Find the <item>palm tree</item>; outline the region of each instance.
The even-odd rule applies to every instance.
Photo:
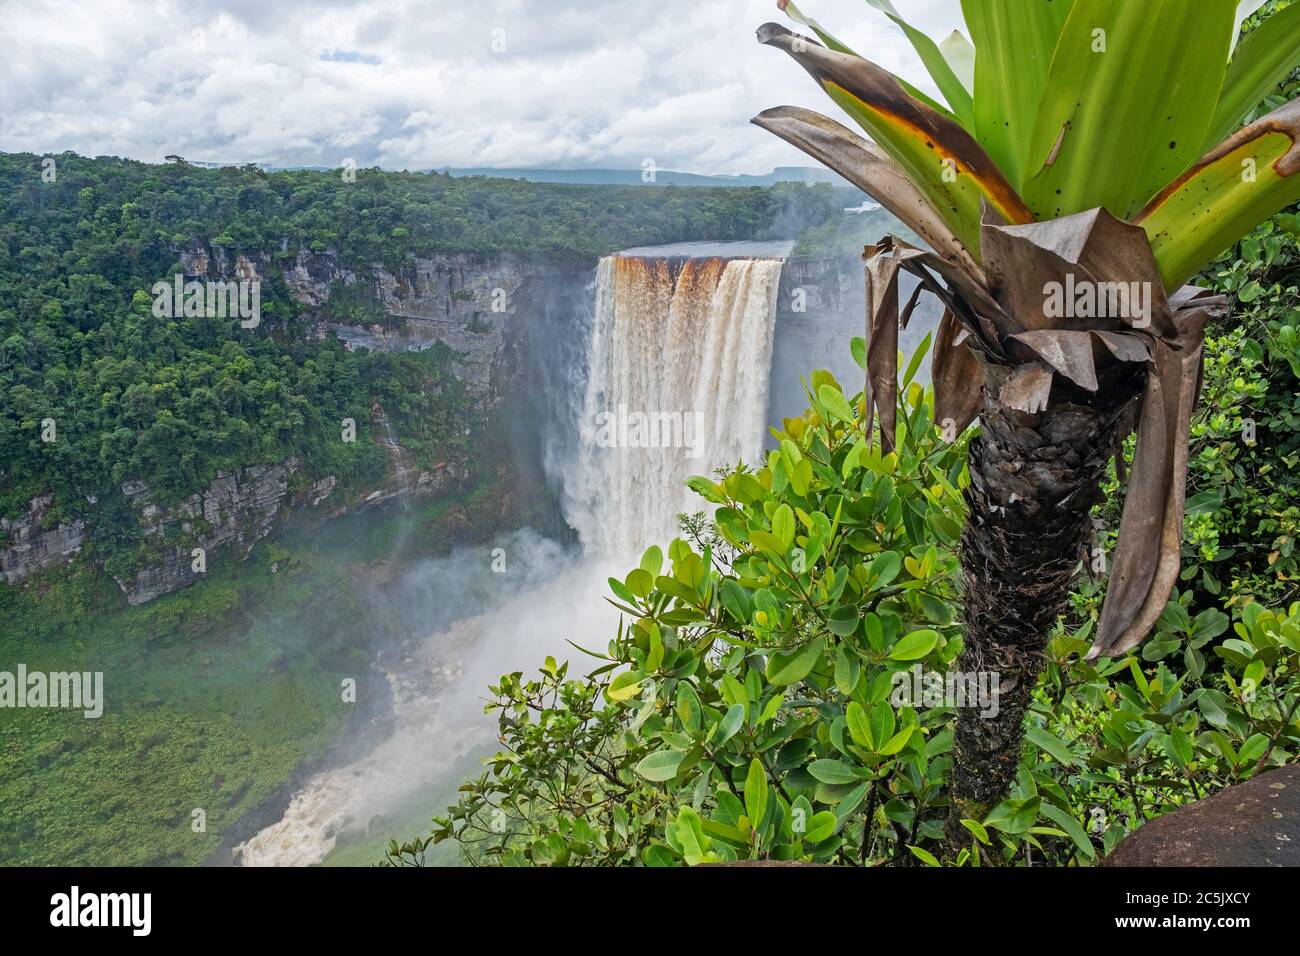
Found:
[[[882,447],[894,446],[898,322],[906,323],[916,296],[899,310],[898,276],[906,270],[945,305],[933,357],[935,420],[954,436],[978,417],[980,428],[969,444],[968,518],[961,540],[965,635],[960,669],[1000,674],[1000,710],[992,720],[964,708],[958,718],[950,779],[949,845],[962,841],[961,817],[980,818],[1006,794],[1017,767],[1023,720],[1049,630],[1065,610],[1111,455],[1136,430],[1135,450],[1104,605],[1089,659],[1123,654],[1144,640],[1162,610],[1178,573],[1189,421],[1200,387],[1203,328],[1226,309],[1226,300],[1184,283],[1258,224],[1300,198],[1300,99],[1239,127],[1300,61],[1300,1],[1272,13],[1233,51],[1242,20],[1262,6],[1257,0],[961,0],[970,41],[957,32],[939,45],[903,21],[888,0],[866,0],[904,29],[948,104],[944,105],[852,51],[785,0],[778,6],[818,39],[766,23],[758,40],[788,52],[869,136],[870,142],[825,116],[789,106],[768,110],[753,120],[859,185],[924,240],[926,251],[889,236],[866,250],[868,291],[866,422],[879,414]]]

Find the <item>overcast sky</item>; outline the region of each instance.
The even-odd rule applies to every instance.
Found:
[[[793,60],[754,41],[754,28],[769,19],[788,24],[772,0],[373,0],[357,3],[329,0],[183,0],[0,0],[0,150],[120,155],[154,162],[173,152],[195,161],[337,166],[350,157],[361,166],[416,169],[451,166],[638,168],[651,157],[659,168],[705,173],[761,173],[779,165],[812,165],[804,156],[746,121],[766,107],[793,103],[840,115]],[[807,0],[800,6],[860,52],[927,89],[934,89],[900,31],[862,0]],[[894,0],[902,14],[939,40],[960,23],[959,0]]]

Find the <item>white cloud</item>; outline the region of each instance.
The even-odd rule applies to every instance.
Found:
[[[363,166],[637,167],[648,156],[661,168],[701,172],[761,172],[777,165],[810,164],[803,155],[748,123],[749,117],[769,106],[789,103],[837,113],[794,62],[754,42],[753,29],[766,20],[783,21],[772,0],[660,0],[654,4],[624,0],[478,0],[471,4],[431,4],[414,0],[374,0],[365,3],[174,0],[96,2],[0,0],[0,150],[124,155],[154,162],[176,152],[191,160],[334,166],[350,156]],[[804,5],[860,52],[932,91],[919,61],[897,29],[861,0],[810,0]],[[896,0],[903,14],[937,38],[961,23],[958,0]]]

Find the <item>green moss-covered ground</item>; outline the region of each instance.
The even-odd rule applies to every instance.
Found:
[[[285,785],[299,764],[324,752],[340,731],[352,705],[342,702],[342,678],[368,679],[368,655],[359,635],[362,610],[343,563],[311,552],[267,544],[245,563],[225,565],[198,585],[139,608],[127,609],[112,584],[83,570],[63,575],[37,590],[0,589],[0,669],[103,671],[105,704],[102,718],[86,719],[79,710],[8,710],[0,727],[0,861],[6,864],[198,864],[213,854],[222,833],[250,809]],[[193,832],[193,810],[206,813],[206,832]]]

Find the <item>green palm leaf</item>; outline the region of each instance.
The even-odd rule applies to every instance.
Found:
[[[1022,187],[1027,202],[1041,220],[1102,206],[1119,218],[1127,218],[1196,159],[1210,126],[1225,73],[1235,7],[1233,0],[1140,0],[1075,0],[1057,44],[1030,145],[1029,162]]]
[[[790,0],[777,0],[778,8],[795,22],[812,30],[825,46],[831,50],[857,57],[857,53],[823,28],[816,20],[806,15]],[[899,81],[911,96],[925,103],[933,109],[955,119],[951,111],[915,87],[900,79]]]
[[[1133,220],[1146,231],[1167,289],[1175,289],[1266,218],[1300,199],[1300,100],[1293,101],[1242,129],[1210,153],[1156,196]]]
[[[1074,0],[963,0],[962,9],[976,49],[974,84],[974,130],[979,141],[1013,185],[1021,189],[1036,118],[1057,43]]]
[[[971,254],[978,261],[981,202],[988,202],[1008,223],[1032,222],[1032,213],[973,137],[956,122],[911,97],[892,74],[864,59],[831,51],[811,40],[769,22],[757,31],[760,42],[785,50],[808,71],[824,90],[895,160]]]
[[[868,4],[882,12],[903,31],[950,107],[954,115],[964,128],[972,129],[974,121],[972,94],[970,89],[963,84],[946,57],[934,40],[902,19],[890,0],[865,0]]]
[[[1209,150],[1218,145],[1291,71],[1300,65],[1300,3],[1296,3],[1270,17],[1242,42],[1228,67],[1218,105],[1202,149]]]

